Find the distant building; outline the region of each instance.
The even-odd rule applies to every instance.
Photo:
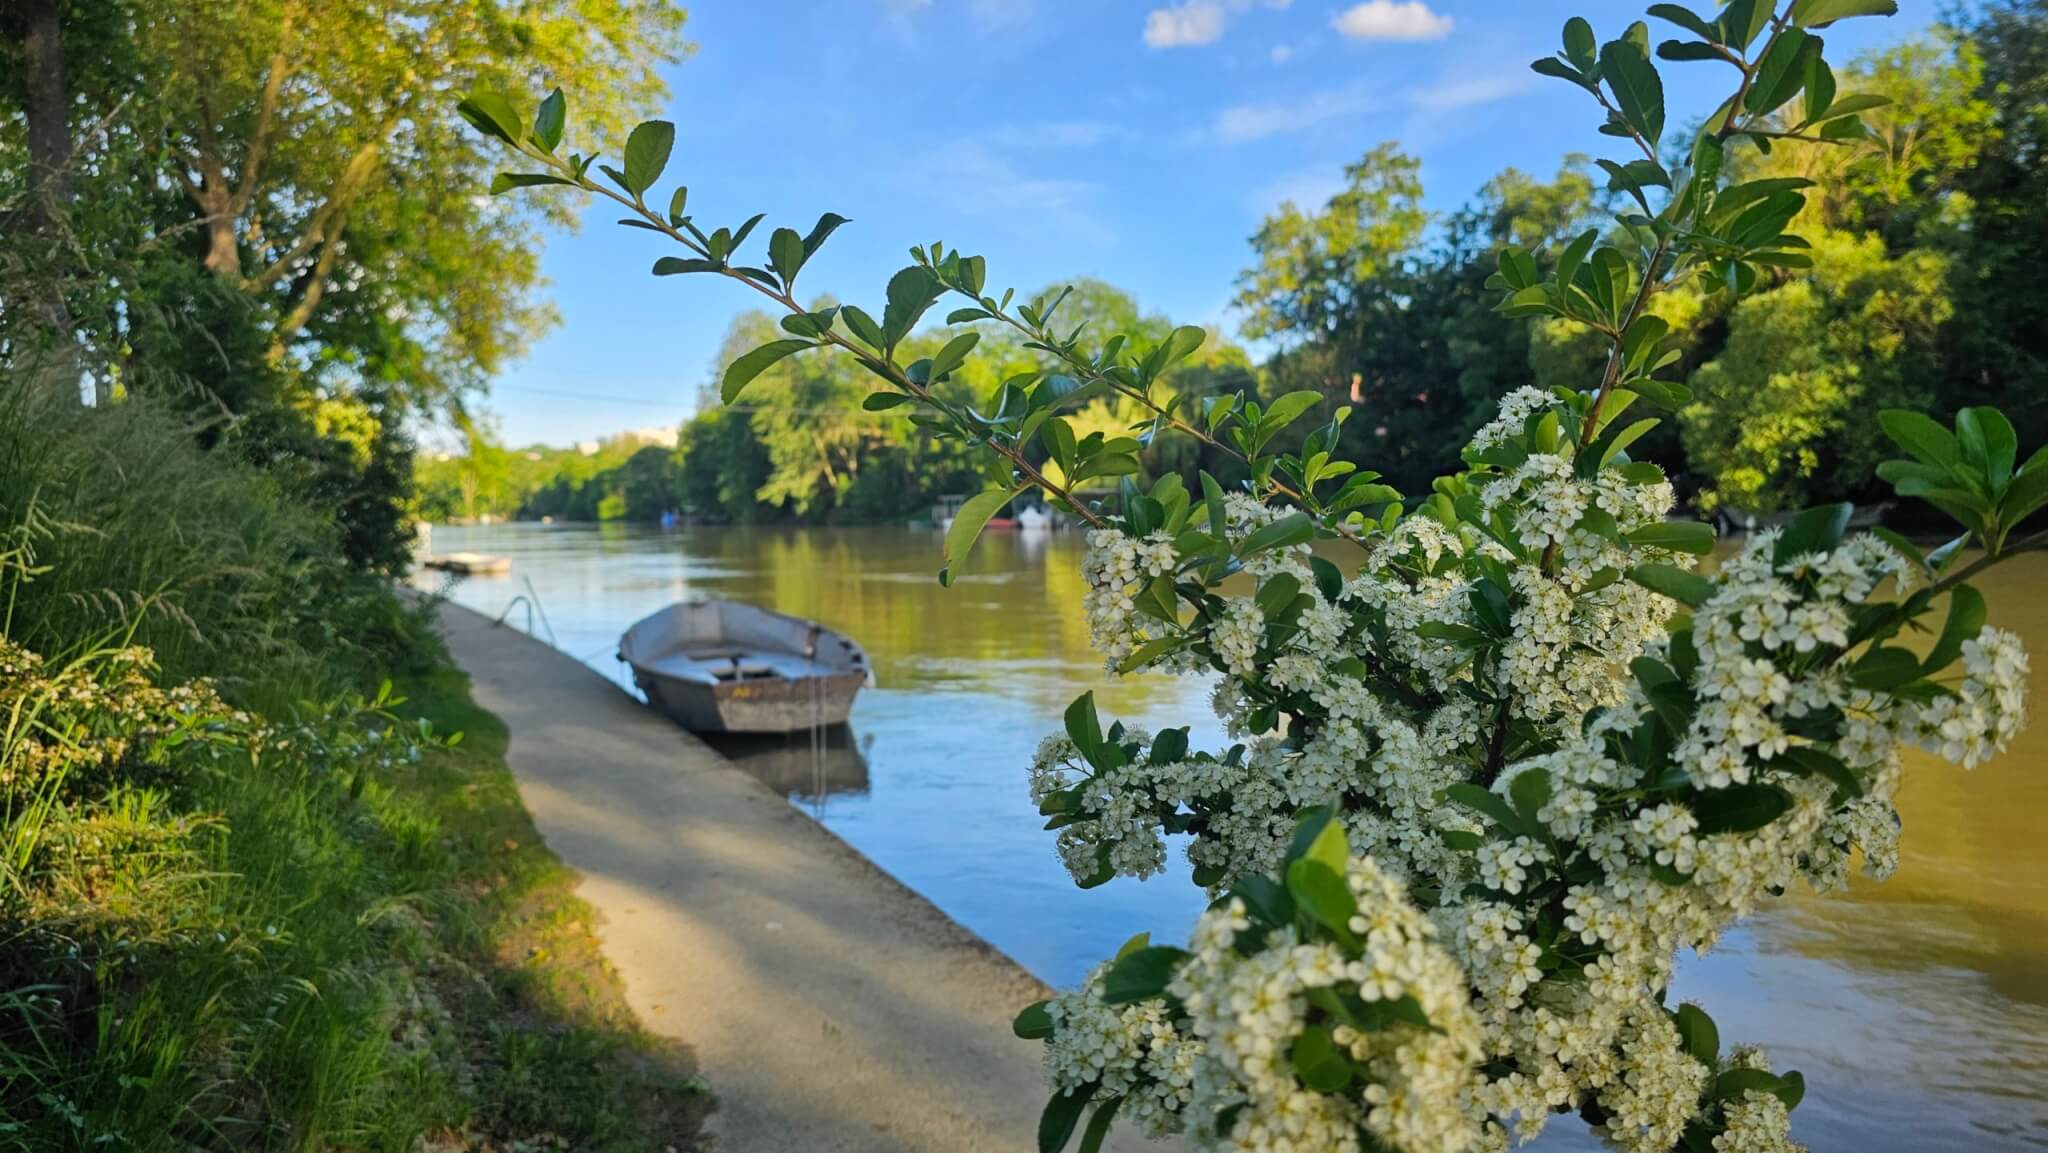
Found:
[[[620,435],[620,439],[634,441],[645,444],[652,444],[667,448],[674,448],[678,442],[678,426],[651,426],[630,430]]]

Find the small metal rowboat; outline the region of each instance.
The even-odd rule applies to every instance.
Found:
[[[817,623],[732,601],[703,600],[676,604],[640,620],[621,636],[617,656],[633,670],[634,679],[650,705],[694,732],[789,732],[845,723],[858,690],[874,682],[865,651],[851,639]]]

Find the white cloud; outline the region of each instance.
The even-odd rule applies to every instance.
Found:
[[[1375,103],[1363,87],[1353,86],[1313,93],[1305,98],[1290,101],[1227,107],[1219,114],[1214,126],[1214,135],[1219,142],[1227,144],[1242,143],[1302,132],[1329,121],[1362,113]]]
[[[1284,64],[1293,56],[1293,49],[1289,45],[1282,44],[1271,47],[1269,57],[1274,66]]]
[[[1225,23],[1224,7],[1213,0],[1185,0],[1181,4],[1152,11],[1147,15],[1143,33],[1144,42],[1153,49],[1190,46],[1212,43],[1221,38]]]
[[[1534,73],[1514,71],[1445,82],[1413,92],[1410,98],[1413,104],[1428,111],[1445,112],[1490,103],[1510,97],[1534,87]]]
[[[1222,37],[1229,15],[1246,11],[1254,5],[1255,0],[1180,0],[1171,6],[1152,10],[1147,15],[1143,36],[1144,42],[1153,49],[1213,44]],[[1286,9],[1293,0],[1256,0],[1259,6],[1271,9]]]
[[[922,191],[943,195],[949,209],[1021,228],[1054,245],[1098,245],[1113,242],[1115,235],[1097,212],[1098,184],[1085,180],[1035,175],[1020,168],[1004,155],[981,142],[967,138],[928,151],[911,170],[920,174],[915,185]],[[962,199],[944,190],[975,188],[977,195]]]
[[[1433,12],[1423,0],[1365,0],[1335,17],[1331,25],[1341,34],[1350,39],[1412,41],[1440,39],[1448,35],[1454,23],[1452,18]]]

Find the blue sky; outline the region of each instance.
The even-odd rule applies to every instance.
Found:
[[[906,262],[909,244],[936,240],[987,256],[990,284],[1029,291],[1070,276],[1096,275],[1131,290],[1147,310],[1235,331],[1229,301],[1260,218],[1285,200],[1317,205],[1340,185],[1342,165],[1390,139],[1421,159],[1430,208],[1453,209],[1504,166],[1549,176],[1567,151],[1615,154],[1583,92],[1526,71],[1529,60],[1556,50],[1560,25],[1571,14],[1586,14],[1604,40],[1640,16],[1644,3],[1547,0],[703,0],[690,6],[688,33],[697,51],[668,74],[677,140],[667,179],[687,183],[698,222],[736,224],[756,210],[769,213],[754,243],[780,222],[803,230],[827,209],[852,218],[805,271],[804,290],[878,306],[887,276]],[[507,444],[562,443],[686,417],[732,317],[751,305],[750,295],[713,278],[653,278],[646,272],[664,243],[593,210],[579,232],[547,237],[544,267],[562,323],[498,380],[487,403]],[[1918,33],[1936,16],[1936,0],[1902,0],[1899,17],[1842,23],[1828,33],[1832,60]],[[1674,125],[1704,113],[1723,78],[1712,64],[1664,65]]]

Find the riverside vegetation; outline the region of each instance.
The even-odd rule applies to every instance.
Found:
[[[1921,746],[1967,769],[1996,754],[2022,726],[2027,660],[2015,637],[1989,626],[1971,576],[2048,540],[2021,527],[2048,499],[2048,449],[2022,457],[2014,427],[1993,407],[1964,407],[1949,427],[1911,411],[1884,411],[1876,423],[1905,456],[1877,466],[1883,483],[1955,521],[1961,532],[1931,552],[1888,530],[1850,535],[1851,506],[1820,505],[1751,538],[1711,575],[1694,568],[1715,542],[1707,525],[1669,520],[1676,494],[1663,468],[1630,453],[1693,392],[1662,375],[1684,358],[1684,335],[1651,305],[1680,288],[1725,300],[1758,299],[1780,271],[1808,268],[1814,247],[1789,228],[1825,182],[1754,171],[1759,159],[1860,140],[1885,98],[1838,88],[1822,36],[1837,21],[1891,12],[1889,0],[1734,0],[1709,17],[1670,3],[1649,10],[1679,33],[1655,46],[1643,22],[1604,42],[1579,18],[1535,70],[1583,89],[1627,158],[1597,162],[1621,197],[1615,218],[1542,255],[1508,246],[1488,282],[1501,314],[1568,328],[1602,350],[1593,374],[1569,387],[1514,389],[1462,450],[1462,467],[1410,495],[1339,455],[1348,409],[1283,442],[1322,395],[1188,397],[1158,388],[1162,374],[1203,346],[1205,332],[1097,333],[1061,317],[1062,297],[988,292],[984,259],[929,243],[889,282],[883,310],[798,301],[797,276],[844,219],[768,231],[765,261],[738,256],[763,218],[706,230],[689,215],[686,191],[655,197],[674,139],[666,122],[637,126],[616,167],[565,147],[566,101],[558,89],[529,117],[488,87],[472,92],[461,113],[525,162],[492,190],[566,185],[605,197],[683,251],[656,261],[656,275],[724,276],[774,303],[782,335],[734,358],[722,381],[728,404],[773,364],[819,351],[849,357],[880,384],[863,402],[978,450],[987,483],[947,532],[940,581],[948,581],[993,513],[1033,490],[1089,526],[1086,611],[1111,669],[1217,677],[1216,709],[1239,742],[1220,752],[1191,749],[1185,727],[1142,732],[1104,721],[1084,695],[1034,757],[1029,784],[1076,882],[1087,887],[1159,870],[1168,834],[1187,834],[1195,881],[1214,898],[1185,949],[1135,938],[1077,988],[1021,1012],[1016,1032],[1045,1040],[1052,1091],[1038,1133],[1041,1150],[1096,1149],[1117,1119],[1157,1135],[1186,1131],[1205,1149],[1495,1151],[1535,1138],[1553,1114],[1574,1112],[1631,1153],[1785,1151],[1805,1082],[1751,1046],[1725,1044],[1705,1007],[1666,1001],[1681,948],[1703,949],[1747,913],[1796,884],[1838,888],[1856,864],[1880,879],[1895,862],[1900,748]],[[1243,483],[1136,482],[1147,443],[1172,431],[1237,460]],[[1730,94],[1694,130],[1672,131],[1657,59],[1728,68]],[[988,331],[1007,331],[1050,360],[978,396],[947,387]],[[1076,432],[1070,413],[1105,396],[1143,413],[1133,428]],[[950,295],[953,333],[934,349],[911,341],[919,320]],[[1310,549],[1318,540],[1355,545],[1345,564]],[[1082,495],[1109,477],[1112,497]]]
[[[470,189],[482,152],[451,117],[420,117],[450,75],[567,69],[606,91],[593,114],[630,119],[661,92],[653,67],[681,54],[679,11],[660,4],[590,2],[571,21],[486,3],[370,6],[263,0],[30,2],[0,11],[0,1150],[659,1150],[690,1145],[709,1100],[687,1057],[642,1034],[594,943],[593,913],[573,896],[574,877],[540,844],[503,761],[503,728],[475,707],[430,630],[430,614],[389,587],[408,559],[409,417],[455,398],[546,321],[534,295],[536,250],[513,218],[480,218]]]
[[[596,945],[591,911],[573,896],[574,876],[541,845],[503,762],[503,728],[469,702],[466,684],[440,651],[424,610],[344,562],[333,521],[296,504],[260,472],[200,451],[172,415],[138,399],[101,413],[27,386],[0,401],[0,912],[0,1149],[368,1148],[595,1148],[654,1151],[688,1144],[709,1102],[687,1059],[640,1031]]]

